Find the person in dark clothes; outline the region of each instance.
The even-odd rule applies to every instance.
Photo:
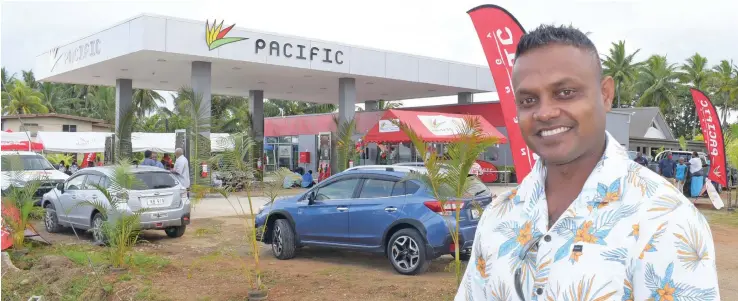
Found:
[[[634,160],[634,161],[643,166],[647,166],[648,164],[648,160],[645,158],[641,152],[639,152]]]
[[[665,158],[661,159],[659,163],[658,162],[659,168],[659,173],[671,183],[671,184],[676,186],[675,173],[676,175],[676,163],[673,159],[671,152],[667,152]]]

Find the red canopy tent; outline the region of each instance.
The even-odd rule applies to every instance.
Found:
[[[370,129],[363,139],[363,143],[390,143],[409,142],[410,138],[391,121],[396,120],[402,121],[415,131],[422,140],[426,142],[433,142],[444,143],[453,142],[456,138],[457,129],[468,115],[433,112],[410,111],[404,110],[387,110],[376,125]],[[477,115],[470,115],[477,117],[483,131],[487,136],[497,138],[497,143],[502,144],[506,143],[508,139],[485,119]]]
[[[28,141],[28,136],[24,133],[20,132],[15,134],[12,130],[8,129],[3,134],[3,138],[0,144],[0,150],[5,151],[43,151],[43,144],[35,142]]]

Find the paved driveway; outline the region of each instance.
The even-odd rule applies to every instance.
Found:
[[[250,214],[248,198],[242,197],[237,200],[234,196],[228,200],[220,196],[215,197],[207,197],[203,199],[196,205],[192,208],[191,219],[208,218],[226,216],[234,216],[245,211],[246,215]],[[267,203],[269,199],[265,197],[253,197],[251,198],[254,215],[261,206]]]

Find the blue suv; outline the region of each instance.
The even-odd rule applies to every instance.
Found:
[[[470,192],[475,197],[455,202],[448,202],[443,206],[433,198],[431,193],[423,183],[414,180],[402,181],[409,172],[423,172],[424,168],[395,166],[363,166],[350,169],[332,176],[301,195],[279,199],[260,208],[255,220],[255,226],[261,229],[259,239],[265,243],[270,244],[275,257],[284,260],[293,258],[297,248],[304,246],[328,247],[380,253],[384,253],[396,271],[402,274],[409,275],[422,273],[429,267],[430,261],[442,255],[454,253],[455,248],[449,229],[455,228],[454,206],[461,203],[460,220],[460,243],[463,256],[468,259],[479,218],[481,214],[480,209],[491,203],[492,193],[484,184],[475,179]]]

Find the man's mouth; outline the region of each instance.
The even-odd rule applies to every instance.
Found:
[[[560,127],[548,130],[543,130],[539,131],[538,135],[542,137],[548,137],[558,135],[566,132],[572,129],[571,127],[561,126],[563,127]]]

